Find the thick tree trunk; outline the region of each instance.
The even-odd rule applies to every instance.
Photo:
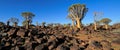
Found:
[[[77,20],[77,26],[81,31],[82,27],[81,22],[78,18]]]
[[[94,30],[97,30],[97,23],[95,21],[94,26]]]
[[[82,22],[80,21],[79,20],[80,24],[80,30],[82,30]]]
[[[17,23],[14,23],[13,26],[16,27],[17,27]]]
[[[108,29],[108,24],[105,24],[105,29]]]
[[[26,29],[29,29],[29,21],[27,21]]]

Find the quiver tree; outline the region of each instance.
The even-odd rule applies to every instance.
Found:
[[[95,21],[94,24],[94,30],[97,30],[97,27],[100,23],[100,21]]]
[[[46,22],[42,22],[42,27],[45,27]]]
[[[69,13],[68,12],[68,17],[69,17],[73,20],[75,20],[77,28],[83,29],[82,28],[82,23],[81,22],[88,10],[89,9],[85,7],[87,6],[83,4],[73,4],[73,5],[69,7],[68,11]]]
[[[108,18],[104,18],[99,21],[105,25],[105,29],[108,29],[108,25],[111,21],[112,20]]]
[[[7,24],[8,27],[10,22],[10,21],[8,19]]]
[[[102,12],[94,12],[94,30],[97,30],[97,27],[99,24],[103,14]]]
[[[27,30],[28,28],[29,30],[29,26],[32,22],[32,19],[35,15],[33,13],[29,12],[24,12],[21,14],[25,19],[26,20],[22,22],[27,24],[25,25]]]
[[[48,25],[46,26],[53,27],[53,23],[48,23],[50,24],[46,24]]]
[[[16,27],[19,21],[19,19],[12,17],[14,18],[10,18],[8,21],[8,26],[10,21],[11,22],[12,22],[14,27]]]

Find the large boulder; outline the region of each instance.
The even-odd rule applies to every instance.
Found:
[[[55,36],[51,35],[53,36],[49,36],[48,42],[52,42],[51,41],[57,40]]]
[[[24,29],[20,29],[19,31],[18,29],[17,36],[24,37],[26,32]]]
[[[52,41],[47,42],[48,44],[48,49],[51,50],[55,49],[59,44],[57,42],[59,41],[54,40]]]
[[[100,42],[103,48],[103,50],[111,50],[112,48],[111,47],[111,43],[105,40],[103,40]]]
[[[93,40],[94,41],[90,41],[88,47],[87,45],[87,49],[90,48],[88,49],[97,50],[102,50],[102,44],[101,46],[100,42]]]
[[[26,43],[25,44],[25,49],[28,50],[33,50],[32,45],[32,43],[30,42]]]
[[[11,31],[7,32],[8,36],[15,35],[15,33],[16,29],[11,29],[9,30]]]

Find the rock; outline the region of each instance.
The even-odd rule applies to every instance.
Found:
[[[51,50],[52,50],[58,46],[56,45],[58,45],[56,41],[54,40],[55,41],[48,42],[48,49]]]
[[[25,44],[24,45],[26,50],[33,50],[32,45],[32,41],[31,43],[30,38],[26,38],[25,40]]]
[[[111,46],[110,42],[106,41],[107,40],[102,40],[100,43],[102,44],[103,50],[111,50]]]
[[[36,45],[35,50],[48,50],[48,47],[46,45],[42,44],[37,46]]]
[[[77,45],[78,44],[79,44],[77,40],[78,39],[74,39],[70,40],[70,42]]]
[[[33,36],[38,34],[38,31],[35,29],[31,29],[33,30],[30,30],[31,35],[33,35]]]
[[[91,41],[88,46],[88,48],[91,48],[93,50],[102,50],[102,44],[101,46],[100,42],[96,41]]]
[[[11,29],[9,30],[11,31],[7,32],[8,36],[10,36],[14,34],[15,34],[16,29]]]
[[[5,46],[10,46],[10,44],[11,43],[7,42],[6,41]]]
[[[55,45],[50,45],[48,48],[49,50],[53,50],[54,46]]]
[[[2,37],[5,36],[9,35],[6,33],[1,33]]]
[[[19,37],[14,41],[14,45],[16,42],[16,45],[23,45],[25,41],[25,39],[23,38],[19,38]]]
[[[22,29],[17,32],[17,36],[19,36],[23,38],[25,35],[25,30]]]
[[[55,49],[58,50],[70,50],[70,48],[66,46],[62,45],[60,45]]]
[[[17,42],[17,40],[16,39],[12,39],[13,43],[14,46]]]
[[[112,43],[120,45],[120,38],[117,39],[112,41]]]
[[[50,39],[49,37],[48,42],[55,41],[57,40],[55,36],[50,36]]]
[[[35,39],[38,43],[41,43],[43,39],[42,38],[39,38]]]
[[[65,37],[66,36],[62,34],[59,34],[55,35],[55,36],[60,39],[64,39]]]
[[[26,50],[33,50],[32,45],[32,43],[29,42],[28,44],[27,42],[25,46]]]
[[[80,50],[79,46],[75,45],[74,45],[70,47],[70,50]]]
[[[15,50],[19,50],[19,47],[17,46],[16,45]]]
[[[65,42],[65,39],[63,39],[59,38],[61,39],[57,38],[58,42],[56,43],[59,45]]]

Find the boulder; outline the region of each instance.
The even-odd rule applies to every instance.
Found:
[[[62,45],[60,45],[55,49],[58,50],[70,50],[70,48],[66,46]]]
[[[100,42],[96,41],[92,40],[94,41],[90,41],[88,47],[89,48],[93,50],[102,50],[102,44],[101,46]]]
[[[35,50],[48,50],[48,47],[46,45],[42,44],[41,44],[37,46],[36,45]]]
[[[9,30],[11,31],[7,32],[8,36],[10,36],[14,34],[15,34],[16,29],[11,29]]]
[[[19,36],[23,38],[25,35],[25,33],[26,31],[22,29],[21,29],[17,32],[17,36]]]
[[[70,47],[70,50],[80,50],[80,47],[76,45],[74,45]]]
[[[48,42],[50,42],[56,40],[57,40],[55,36],[51,35],[53,36],[49,36],[50,38],[49,37]]]
[[[103,50],[111,50],[112,48],[111,47],[111,43],[105,40],[103,40],[100,42],[103,48]]]

